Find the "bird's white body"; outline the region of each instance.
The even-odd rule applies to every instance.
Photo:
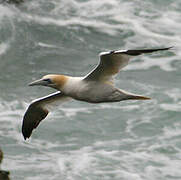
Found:
[[[61,87],[57,90],[59,90],[64,93],[64,94],[72,97],[77,94],[84,91],[87,87],[87,85],[84,81],[83,83],[83,77],[75,77],[67,76],[67,80],[65,84]]]
[[[151,98],[140,95],[133,94],[117,88],[114,85],[113,76],[118,73],[121,69],[127,65],[130,59],[130,57],[139,55],[143,53],[148,53],[156,51],[167,50],[171,48],[164,48],[160,49],[156,49],[136,50],[120,50],[116,51],[104,52],[100,54],[100,61],[96,68],[94,69],[84,77],[74,77],[62,75],[53,74],[44,76],[42,79],[35,81],[30,84],[31,86],[38,85],[49,86],[59,91],[42,98],[36,100],[31,103],[26,112],[24,116],[22,128],[22,132],[25,139],[30,137],[33,129],[37,127],[40,122],[47,116],[48,112],[48,106],[59,100],[62,102],[72,99],[93,103],[116,102],[126,100],[146,100]]]
[[[74,99],[89,102],[96,103],[109,101],[108,98],[113,92],[116,88],[108,84],[102,82],[92,81],[85,81],[83,77],[68,77],[68,79],[67,81],[62,88],[58,89],[67,96],[71,97]]]
[[[114,86],[110,83],[108,83],[103,81],[97,82],[99,81],[87,81],[83,78],[85,77],[74,77],[66,76],[67,80],[65,84],[59,88],[56,88],[60,91],[66,96],[70,97],[73,99],[74,99],[91,103],[113,102],[121,101],[122,100],[126,100],[125,97],[128,97],[128,94],[132,96],[133,94],[135,97],[135,94],[129,93],[125,91],[119,89]]]

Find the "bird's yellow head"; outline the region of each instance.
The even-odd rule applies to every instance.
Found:
[[[28,85],[30,86],[34,86],[38,85],[51,87],[59,90],[64,86],[68,79],[68,77],[64,75],[50,74],[51,75],[46,75],[41,78],[41,79],[34,81],[33,82]]]

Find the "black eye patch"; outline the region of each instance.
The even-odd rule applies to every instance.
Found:
[[[52,83],[51,79],[47,79],[49,78],[42,80],[49,83]]]

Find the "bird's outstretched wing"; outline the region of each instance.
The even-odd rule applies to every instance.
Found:
[[[43,97],[39,99],[34,100],[29,106],[24,116],[23,120],[22,129],[22,133],[24,137],[25,140],[31,136],[33,129],[35,129],[44,118],[48,115],[49,111],[48,112],[49,105],[53,105],[58,102],[60,101],[60,103],[70,100],[71,98],[66,96],[62,93],[61,92],[58,92],[51,94],[47,96]]]
[[[85,78],[85,80],[90,80],[103,81],[107,81],[111,79],[112,77],[113,76],[119,72],[120,70],[121,69],[127,65],[131,56],[135,56],[140,55],[146,53],[151,53],[157,51],[161,51],[170,49],[172,47],[167,47],[169,48],[150,49],[134,50],[119,50],[115,51],[105,52],[100,53],[100,61],[96,68],[91,71]]]

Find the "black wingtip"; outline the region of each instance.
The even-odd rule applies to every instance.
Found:
[[[169,46],[171,47],[162,48],[148,49],[133,50],[128,50],[124,52],[124,53],[128,55],[135,56],[140,55],[146,53],[150,53],[158,51],[170,50],[169,49],[173,48],[173,46]]]
[[[24,140],[28,140],[26,139],[29,138],[31,136],[31,132],[27,132],[25,126],[24,128],[24,124],[23,123],[22,129],[22,133]]]
[[[22,127],[22,134],[24,138],[24,140],[25,140],[29,139],[31,135],[34,128],[37,128],[35,126],[31,124],[31,120],[29,123],[27,120],[26,116],[24,116]]]
[[[158,49],[158,51],[161,50],[168,50],[174,48],[174,46],[171,46],[169,47]]]
[[[32,132],[39,124],[48,114],[48,110],[46,109],[41,108],[43,107],[36,106],[36,102],[35,102],[31,104],[30,105],[25,113],[24,117],[23,118],[22,128],[22,132],[24,139],[25,140],[31,136]]]
[[[22,132],[24,140],[28,139],[27,138],[23,133],[24,132]]]
[[[172,49],[174,48],[174,46],[171,46],[167,48],[169,49],[167,50]]]

